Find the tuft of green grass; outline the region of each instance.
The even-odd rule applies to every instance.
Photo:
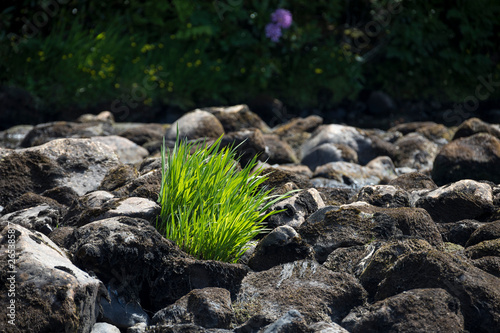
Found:
[[[161,205],[161,212],[156,223],[156,229],[167,238],[173,241],[188,253],[200,259],[236,262],[247,249],[247,243],[258,234],[267,230],[263,223],[265,219],[279,211],[268,211],[271,205],[289,195],[270,196],[271,189],[266,189],[262,185],[268,176],[262,174],[262,167],[252,171],[257,165],[255,156],[244,168],[240,169],[235,147],[220,147],[221,137],[209,146],[204,141],[201,147],[178,138],[173,149],[166,154],[164,142],[162,149],[162,182],[158,201]]]

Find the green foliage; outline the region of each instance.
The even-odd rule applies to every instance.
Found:
[[[220,138],[208,148],[203,142],[201,148],[191,143],[177,139],[174,149],[166,154],[164,144],[162,150],[162,182],[158,201],[161,205],[161,212],[155,228],[166,237],[174,241],[184,250],[197,258],[236,262],[246,249],[247,243],[259,233],[264,231],[263,220],[279,211],[267,212],[272,204],[286,197],[286,195],[270,197],[270,191],[261,187],[267,176],[262,176],[262,169],[252,170],[257,166],[255,158],[240,171],[236,159],[236,149],[230,147],[220,148]],[[196,148],[195,153],[189,153]]]
[[[354,99],[362,89],[384,89],[397,98],[434,98],[444,100],[458,100],[473,93],[479,76],[491,75],[496,83],[500,77],[500,3],[495,0],[464,1],[368,0],[334,1],[277,0],[159,1],[74,1],[60,6],[53,17],[30,39],[22,35],[23,17],[32,22],[46,0],[7,0],[0,7],[0,55],[4,61],[0,65],[0,82],[23,87],[49,103],[53,109],[61,108],[72,102],[84,106],[101,102],[110,102],[147,86],[133,102],[149,106],[157,103],[180,106],[185,109],[208,104],[231,104],[244,102],[259,94],[266,94],[280,99],[290,106],[327,109],[343,99]],[[289,9],[293,15],[293,23],[277,44],[265,37],[264,30],[272,12],[280,6]],[[22,36],[22,42],[14,43],[11,34]],[[499,88],[491,96],[500,96]]]

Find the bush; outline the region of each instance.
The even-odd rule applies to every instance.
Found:
[[[269,196],[271,189],[265,189],[261,186],[266,179],[260,168],[252,172],[256,165],[256,159],[251,160],[241,171],[236,160],[235,148],[227,147],[220,149],[220,138],[209,147],[198,148],[191,156],[190,152],[195,148],[195,144],[177,140],[175,147],[166,155],[164,144],[162,150],[162,182],[158,201],[161,205],[161,213],[156,226],[157,230],[167,238],[177,243],[183,250],[197,258],[236,262],[244,252],[249,241],[258,234],[265,231],[263,220],[279,211],[267,212],[272,204],[287,196]]]

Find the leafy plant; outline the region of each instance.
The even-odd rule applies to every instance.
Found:
[[[200,259],[209,259],[230,262],[236,262],[246,250],[247,243],[258,234],[266,230],[263,223],[264,219],[280,211],[269,211],[270,206],[276,202],[285,198],[288,194],[277,196],[270,196],[271,189],[263,188],[263,183],[267,178],[260,167],[253,171],[257,164],[255,156],[241,171],[237,159],[236,148],[229,146],[221,148],[219,139],[209,146],[203,141],[201,148],[193,143],[182,141],[178,138],[173,150],[166,152],[164,143],[162,150],[162,182],[158,201],[161,205],[161,213],[157,220],[156,229],[167,238],[177,243],[183,250]]]

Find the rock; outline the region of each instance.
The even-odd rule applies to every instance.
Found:
[[[408,290],[420,288],[440,288],[444,289],[459,300],[464,320],[465,330],[477,332],[496,332],[500,324],[500,279],[481,270],[457,256],[431,249],[424,251],[406,254],[400,257],[386,275],[385,279],[379,284],[375,300],[381,300]]]
[[[62,212],[63,206],[53,199],[36,194],[32,192],[27,192],[20,196],[14,200],[7,204],[1,214],[6,214],[18,211],[24,209],[41,205],[49,206],[53,208]]]
[[[316,168],[316,169],[313,175],[316,179],[324,178],[333,180],[335,182],[330,184],[328,182],[324,184],[328,187],[340,187],[336,184],[340,185],[349,186],[356,189],[368,185],[378,184],[382,180],[378,177],[378,173],[374,172],[370,169],[353,163],[345,162],[331,162]],[[315,183],[323,187],[321,183]]]
[[[0,147],[5,148],[11,149],[15,149],[20,147],[21,143],[28,133],[33,129],[33,125],[18,125],[5,130],[0,132]]]
[[[0,322],[7,324],[8,320],[14,320],[15,325],[9,332],[61,332],[61,328],[69,332],[89,332],[96,321],[98,312],[97,301],[103,292],[102,283],[81,270],[72,263],[64,252],[47,237],[39,233],[31,231],[19,225],[2,223],[1,242],[6,247],[0,254],[3,265],[0,276],[3,283],[12,283],[11,292],[16,296],[10,296],[6,289],[0,296],[0,304],[4,310],[15,300],[15,317],[7,317],[11,313],[6,310],[0,312]],[[15,244],[15,249],[11,246]]]
[[[115,152],[119,159],[121,163],[128,164],[134,164],[142,162],[143,159],[149,155],[149,152],[144,148],[125,138],[114,135],[109,136],[100,136],[92,137],[91,140],[93,142],[98,142],[107,145]]]
[[[84,114],[78,117],[76,122],[83,123],[104,122],[113,124],[115,120],[114,119],[113,113],[109,111],[103,111],[98,114],[99,115],[89,114]]]
[[[316,211],[320,208],[323,208],[325,205],[319,193],[316,189],[312,188],[307,190],[304,190],[290,197],[280,201],[271,206],[269,210],[286,210],[284,211],[268,217],[266,221],[270,228],[275,228],[279,226],[287,225],[296,228],[302,224],[308,216]]]
[[[277,320],[291,310],[296,310],[300,312],[307,324],[319,321],[336,322],[340,320],[354,307],[363,303],[366,297],[366,293],[353,276],[343,273],[336,273],[330,271],[313,261],[305,260],[285,264],[260,272],[251,272],[244,278],[236,300],[233,304],[237,322],[244,322],[248,319],[258,315],[272,321]]]
[[[467,179],[465,179],[439,188],[429,192],[416,201],[415,206],[426,209],[436,222],[452,222],[464,219],[483,219],[489,216],[494,210],[493,202],[492,189],[490,185]]]
[[[310,325],[309,326],[309,331],[315,333],[350,333],[338,324],[335,323],[317,322]]]
[[[185,138],[189,140],[204,138],[217,138],[224,134],[224,130],[223,126],[215,116],[208,112],[197,109],[184,115],[175,122],[167,129],[165,137],[168,140],[176,140],[177,134],[177,129],[179,132],[179,136],[181,139]]]
[[[391,185],[370,185],[362,187],[359,192],[355,201],[364,201],[374,206],[390,208],[403,207],[408,207],[410,206],[408,193],[406,191]]]
[[[468,137],[456,139],[443,147],[435,158],[432,170],[432,178],[438,185],[442,185],[463,179],[486,180],[492,181],[496,184],[500,184],[500,173],[498,172],[500,165],[500,140],[492,135],[484,133],[480,133]]]
[[[88,138],[96,136],[103,136],[112,135],[114,131],[110,123],[100,121],[96,122],[75,123],[73,122],[60,121],[58,122],[54,122],[36,125],[24,138],[20,146],[25,148],[42,145],[53,140],[65,138]]]
[[[71,188],[66,186],[59,186],[52,188],[42,192],[42,196],[56,200],[60,204],[68,207],[72,205],[79,197],[77,193]]]
[[[302,159],[301,163],[309,167],[313,172],[319,166],[332,162],[344,161],[342,155],[342,151],[335,144],[329,143],[325,143],[311,149]],[[357,162],[355,161],[348,161],[351,162]],[[356,158],[357,161],[357,155]]]
[[[373,91],[368,99],[367,104],[369,113],[380,116],[382,115],[387,116],[391,114],[396,110],[397,106],[394,100],[387,94],[382,91]]]
[[[365,165],[371,160],[376,157],[376,155],[372,147],[372,143],[369,137],[360,130],[354,127],[334,124],[320,126],[306,142],[302,145],[300,157],[303,157],[308,155],[315,148],[325,143],[343,144],[353,149],[357,153],[358,159],[360,164]]]
[[[352,333],[360,332],[368,332],[376,328],[381,331],[386,332],[464,332],[464,319],[460,309],[459,301],[445,290],[438,288],[434,289],[415,289],[407,291],[366,306],[357,307],[346,316],[342,321],[342,326]]]
[[[99,190],[112,191],[118,188],[123,186],[127,183],[132,181],[137,178],[138,174],[137,170],[134,166],[125,164],[112,169],[108,172],[102,181],[99,187]]]
[[[267,167],[275,168],[276,169],[280,169],[286,172],[292,173],[296,174],[300,176],[304,176],[307,179],[311,178],[313,175],[312,171],[306,166],[302,165],[292,164],[283,164],[281,165],[276,164],[272,165],[268,165]]]
[[[190,291],[189,293],[178,300],[173,304],[157,312],[154,316],[152,322],[156,325],[193,324],[206,328],[229,328],[234,316],[233,310],[231,304],[230,292],[228,290],[219,288],[204,288]]]
[[[279,136],[272,134],[264,134],[263,138],[265,142],[267,155],[269,156],[267,162],[271,164],[277,164],[296,163],[300,162],[296,156],[294,151],[290,145],[286,142],[280,139]]]
[[[441,146],[446,144],[452,141],[453,134],[453,130],[441,124],[435,124],[431,125],[425,126],[416,130],[416,132],[422,135],[431,141]]]
[[[357,195],[357,191],[351,188],[341,188],[315,187],[320,193],[326,205],[335,206],[340,206],[344,204],[348,204],[351,198]]]
[[[60,210],[56,208],[44,204],[41,205],[24,209],[11,213],[5,215],[0,218],[0,223],[7,222],[11,224],[19,224],[27,229],[40,232],[46,235],[50,234],[58,225],[62,219]]]
[[[34,151],[18,152],[8,150],[6,154],[0,160],[0,206],[6,206],[12,201],[27,192],[40,193],[55,186],[59,179],[64,177],[64,171],[57,163],[47,156],[39,152]]]
[[[313,187],[307,176],[296,174],[293,172],[283,170],[275,168],[264,168],[262,174],[267,176],[267,180],[263,181],[262,187],[266,187],[268,189],[274,189],[273,194],[283,194],[289,191],[294,188],[304,189],[308,189]],[[295,185],[290,188],[284,185],[288,183],[292,183]]]
[[[101,218],[106,211],[109,210],[111,205],[107,205],[114,197],[111,193],[104,191],[94,191],[82,196],[79,200],[75,201],[68,211],[63,220],[63,226],[69,226],[80,227]]]
[[[475,220],[466,219],[455,222],[445,223],[438,223],[437,225],[440,232],[444,241],[465,246],[471,235],[483,224]]]
[[[330,206],[320,209],[309,217],[298,230],[303,239],[314,248],[316,257],[319,262],[324,262],[332,251],[340,247],[347,247],[367,244],[375,240],[387,240],[393,237],[412,236],[422,237],[434,246],[443,247],[442,239],[434,222],[425,210],[417,208],[385,208],[377,207],[361,202],[351,204],[338,207]]]
[[[161,181],[162,177],[160,169],[155,169],[138,177],[132,181],[121,187],[113,191],[113,194],[119,197],[127,197],[132,196],[146,198],[156,202],[158,198],[158,194],[161,188]]]
[[[468,246],[465,250],[465,255],[472,259],[478,259],[484,257],[493,256],[500,257],[500,238],[490,240],[486,240],[472,246]]]
[[[75,236],[77,240],[70,248],[75,263],[87,270],[91,270],[104,282],[106,286],[118,291],[118,296],[123,297],[125,301],[134,301],[139,303],[145,311],[155,312],[171,304],[192,290],[208,287],[217,287],[227,289],[235,296],[243,277],[247,274],[248,268],[238,264],[230,264],[214,261],[204,261],[192,259],[171,242],[163,237],[145,220],[122,217],[115,217],[90,223],[78,229]]]
[[[142,146],[149,142],[162,141],[166,131],[163,125],[159,124],[141,124],[141,125],[127,129],[118,133],[118,135],[127,139],[131,141],[140,146]]]
[[[362,260],[366,255],[366,253],[373,253],[373,247],[375,244],[378,248],[380,246],[379,242],[370,243],[370,244],[346,247],[341,247],[336,249],[329,254],[326,260],[323,264],[323,266],[335,272],[344,272],[355,276],[355,273],[359,273],[359,265]]]
[[[262,329],[262,333],[280,333],[297,332],[297,333],[301,332],[305,333],[310,331],[309,330],[303,317],[299,311],[291,309],[284,315],[273,323],[268,325]]]
[[[203,108],[202,111],[207,111],[214,115],[219,120],[223,127],[225,132],[232,132],[244,129],[256,128],[264,133],[268,133],[271,131],[268,125],[255,113],[251,111],[247,105],[242,104],[228,107],[213,107]]]
[[[478,268],[484,271],[497,277],[498,278],[500,278],[500,257],[496,256],[487,256],[472,260],[473,265]]]
[[[127,333],[146,333],[148,326],[146,323],[138,323],[131,327],[127,328]]]
[[[426,173],[432,169],[434,160],[438,152],[438,145],[422,136],[421,134],[415,133],[410,133],[397,140],[394,144],[393,159],[397,167],[409,167],[418,171]]]
[[[141,176],[153,170],[162,168],[161,167],[161,157],[150,157],[143,160],[138,169]]]
[[[404,135],[414,132],[418,131],[420,129],[428,127],[437,125],[437,123],[429,121],[424,121],[426,122],[410,122],[402,123],[392,127],[387,131],[390,132],[394,132],[392,133],[398,132],[402,133]]]
[[[161,209],[160,205],[155,202],[148,199],[137,197],[130,197],[122,200],[110,201],[109,210],[105,211],[100,215],[95,218],[95,220],[113,217],[124,216],[136,218],[140,218],[148,221],[153,222],[160,213]]]
[[[240,162],[243,166],[247,165],[254,157],[259,160],[263,161],[267,159],[267,150],[264,138],[262,132],[257,129],[255,130],[243,130],[236,132],[231,132],[224,135],[221,141],[221,147],[231,146],[235,148]]]
[[[108,323],[102,322],[98,322],[100,323],[96,323],[92,328],[92,331],[89,333],[120,333],[120,329],[117,327]]]
[[[492,125],[485,122],[477,118],[471,118],[466,120],[460,124],[456,130],[452,140],[455,140],[459,138],[468,137],[478,133],[487,133],[493,136],[500,140],[500,128],[496,125]]]
[[[292,119],[286,123],[282,124],[278,126],[273,129],[273,133],[278,135],[281,137],[285,137],[289,135],[293,132],[312,132],[318,128],[323,122],[323,120],[320,116],[312,115],[305,118],[296,118]]]
[[[63,226],[61,227],[55,228],[48,236],[51,240],[61,248],[65,249],[69,249],[72,244],[76,241],[75,234],[75,232],[76,228],[72,227],[67,227]]]
[[[488,223],[481,225],[474,230],[471,234],[465,246],[469,247],[470,246],[474,245],[487,240],[492,240],[500,238],[500,220],[494,222]]]
[[[401,175],[396,178],[389,181],[388,185],[398,186],[403,189],[410,192],[411,191],[424,189],[433,190],[438,187],[430,177],[422,173],[418,172],[412,172],[405,174]]]
[[[393,162],[390,157],[386,156],[379,156],[370,161],[365,167],[366,172],[375,176],[379,178],[382,183],[386,183],[393,179],[397,177],[396,169]]]
[[[150,320],[148,315],[142,308],[140,304],[137,300],[131,300],[120,297],[121,286],[118,290],[108,286],[108,292],[107,297],[100,297],[100,307],[101,311],[100,315],[100,319],[108,323],[115,325],[116,327],[125,329],[133,326],[139,323],[143,323],[148,324]]]
[[[299,234],[290,226],[285,225],[276,228],[264,237],[258,244],[248,261],[248,266],[255,271],[260,271],[269,269],[280,264],[291,262],[303,259],[313,259],[313,250],[311,246],[302,241]]]

